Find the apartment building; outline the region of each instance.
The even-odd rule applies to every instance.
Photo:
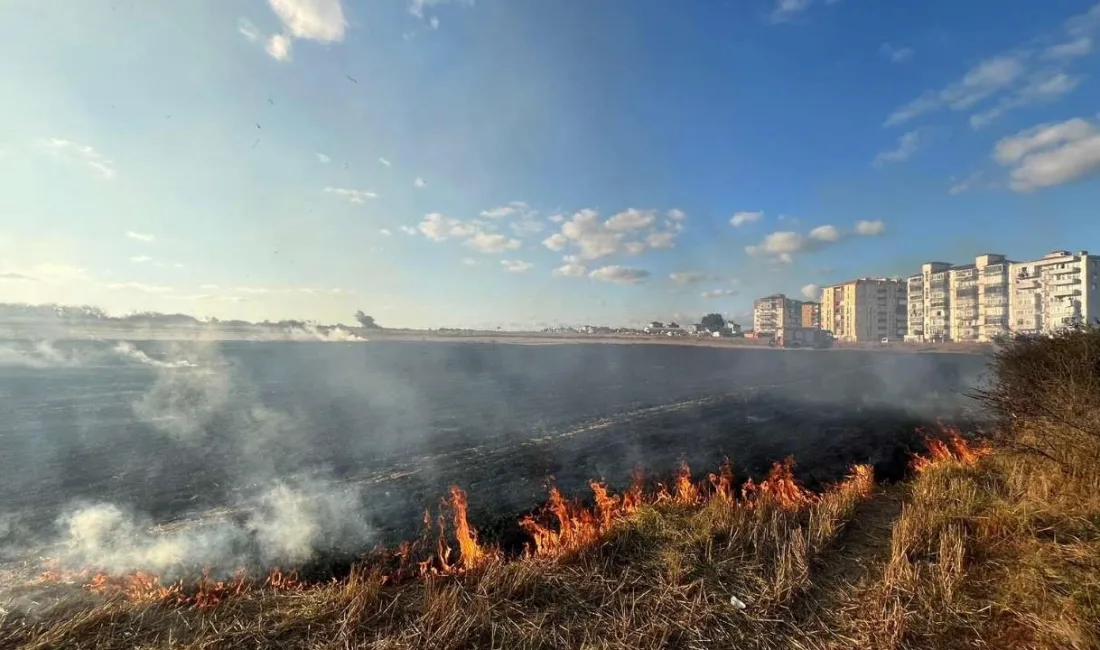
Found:
[[[756,337],[774,336],[779,329],[801,326],[802,318],[801,301],[788,298],[783,294],[775,294],[757,299],[753,305],[753,329]]]
[[[935,342],[948,341],[988,341],[1009,330],[1009,299],[1012,262],[999,254],[985,254],[975,257],[975,263],[955,266],[944,262],[930,262],[922,265],[920,273],[909,277],[907,281],[909,302],[907,311],[908,329],[907,340]]]
[[[1061,250],[1050,253],[1038,260],[1011,264],[1010,274],[1011,284],[1009,306],[1009,320],[1013,332],[1035,334],[1052,334],[1061,329],[1079,324],[1094,323],[1100,318],[1100,257],[1083,250],[1074,255],[1070,251]]]
[[[821,303],[809,301],[801,303],[801,326],[805,328],[821,328]]]
[[[907,308],[908,282],[902,279],[888,278],[862,278],[827,287],[822,290],[820,313],[821,328],[832,331],[837,340],[845,342],[876,342],[883,339],[900,340],[905,337],[908,325]]]

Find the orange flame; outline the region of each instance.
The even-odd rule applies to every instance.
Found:
[[[940,425],[940,437],[933,437],[926,434],[925,438],[928,449],[927,455],[914,455],[910,462],[911,469],[917,474],[925,471],[934,465],[953,462],[968,466],[973,466],[983,457],[993,452],[987,444],[967,442],[957,427],[946,425]]]

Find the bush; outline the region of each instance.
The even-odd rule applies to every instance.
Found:
[[[997,423],[995,436],[998,443],[1013,450],[1042,456],[1059,464],[1065,471],[1081,476],[1095,476],[1100,473],[1100,327],[1088,326],[1079,329],[1067,330],[1053,336],[1019,336],[1004,340],[994,355],[992,363],[993,379],[988,387],[975,391],[974,396],[989,408]]]

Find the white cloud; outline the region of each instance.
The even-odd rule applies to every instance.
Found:
[[[151,234],[140,233],[133,231],[127,231],[124,235],[128,238],[144,242],[151,242],[155,240],[155,236]]]
[[[669,231],[663,231],[661,232],[652,232],[646,236],[645,243],[651,249],[669,249],[675,246],[676,233]]]
[[[913,49],[908,47],[896,47],[889,43],[885,43],[880,47],[879,51],[882,56],[893,63],[904,63],[912,60],[914,53]]]
[[[545,247],[553,251],[559,252],[565,248],[569,241],[569,239],[564,235],[560,233],[555,233],[541,242]]]
[[[677,208],[673,208],[666,213],[667,217],[675,221],[680,221],[684,220],[687,216],[685,212]]]
[[[710,274],[699,271],[682,271],[680,272],[674,272],[669,275],[669,279],[674,283],[680,285],[688,285],[695,284],[716,279]]]
[[[811,283],[803,286],[801,289],[801,293],[806,299],[814,301],[820,300],[821,294],[821,289],[819,285]]]
[[[151,261],[153,259],[149,256],[134,256],[130,258],[130,261],[134,263],[143,263]]]
[[[255,42],[260,36],[259,30],[249,21],[243,18],[239,18],[238,23],[238,31],[244,38],[250,42]]]
[[[788,22],[809,9],[815,2],[815,0],[776,0],[775,4],[770,14],[770,20],[774,23],[781,23]],[[826,4],[832,4],[835,0],[826,0]]]
[[[700,296],[705,299],[713,299],[725,297],[735,296],[739,294],[739,290],[728,288],[721,288],[702,292]]]
[[[875,220],[871,221],[867,220],[861,220],[856,223],[854,234],[861,236],[877,236],[882,235],[885,231],[885,223],[881,220]]]
[[[987,126],[1003,114],[1015,108],[1053,102],[1074,90],[1080,82],[1080,77],[1072,76],[1056,70],[1046,70],[1031,76],[1029,82],[1009,96],[1004,98],[995,106],[985,111],[970,116],[969,123],[972,128],[979,129]]]
[[[544,224],[533,218],[526,217],[512,222],[509,226],[517,236],[521,236],[539,233],[544,230]]]
[[[523,273],[531,269],[534,265],[529,262],[518,260],[501,260],[501,264],[504,266],[506,271],[510,273]]]
[[[518,240],[509,238],[503,235],[495,233],[478,232],[469,239],[465,241],[466,245],[470,246],[485,254],[494,254],[519,248],[522,243]]]
[[[433,241],[443,241],[448,239],[453,236],[462,236],[469,234],[466,230],[466,225],[459,220],[454,218],[448,218],[439,213],[428,213],[417,227],[417,230]]]
[[[588,272],[588,268],[575,256],[567,256],[562,260],[566,263],[552,271],[554,275],[558,275],[566,277],[584,277]]]
[[[99,177],[110,180],[115,177],[114,162],[107,158],[88,145],[84,145],[60,138],[49,138],[43,142],[44,149],[54,155],[83,165],[89,168]]]
[[[1049,47],[1043,54],[1043,58],[1048,59],[1065,59],[1078,57],[1087,55],[1092,52],[1093,46],[1091,37],[1087,36],[1083,36],[1072,40]]]
[[[461,259],[461,264],[468,266],[473,266],[478,265],[478,259],[470,257],[466,257]]]
[[[1085,177],[1100,171],[1100,136],[1095,125],[1080,118],[1076,118],[1057,124],[1042,124],[1001,140],[995,146],[993,157],[999,164],[1011,168],[1010,185],[1016,192],[1030,192],[1041,188],[1055,186]]]
[[[960,79],[936,91],[928,91],[893,112],[886,120],[886,126],[900,124],[923,114],[947,108],[958,111],[970,109],[987,98],[999,96],[1000,100],[994,107],[971,117],[971,126],[979,129],[1007,111],[1036,103],[1052,101],[1075,89],[1079,78],[1066,72],[1066,68],[1074,59],[1090,52],[1092,47],[1091,34],[1100,27],[1100,3],[1083,14],[1070,18],[1057,38],[1057,44],[1049,45],[1054,40],[1048,35],[986,59],[973,67]],[[1047,47],[1037,47],[1045,42]]]
[[[951,195],[958,195],[975,188],[982,180],[985,173],[979,170],[971,173],[961,180],[954,180],[949,188],[948,193]]]
[[[379,163],[387,167],[391,167],[393,165],[390,161],[383,157],[379,157],[378,160]]]
[[[323,192],[335,194],[342,197],[355,204],[363,204],[366,199],[374,199],[378,197],[376,193],[369,191],[345,188],[326,187]]]
[[[873,165],[880,167],[888,163],[899,163],[907,160],[916,153],[920,145],[920,133],[917,131],[911,131],[902,135],[898,140],[897,146],[893,149],[881,152],[874,158]]]
[[[624,243],[623,250],[627,255],[635,256],[643,254],[647,250],[648,246],[647,242],[643,241],[632,241]]]
[[[480,213],[481,216],[492,219],[501,219],[518,215],[532,212],[527,204],[522,201],[514,201],[505,205],[490,209],[484,210]]]
[[[811,230],[809,234],[810,239],[823,242],[830,242],[830,243],[838,241],[841,237],[839,230],[835,226],[829,225],[822,225]]]
[[[423,188],[427,187],[427,183],[422,177],[417,177],[414,181],[414,186],[418,188]]]
[[[319,162],[323,164],[327,164],[331,161],[331,157],[319,152],[315,154]]]
[[[431,29],[436,30],[439,28],[440,22],[438,17],[432,16],[429,22]]]
[[[403,225],[398,228],[407,235],[416,235],[419,230],[415,227]]]
[[[859,221],[850,233],[844,233],[832,225],[823,225],[814,228],[806,235],[793,231],[779,231],[766,235],[761,243],[744,247],[749,255],[760,257],[769,257],[781,263],[791,263],[795,254],[816,251],[843,240],[847,234],[869,236],[881,234],[885,227],[882,221]]]
[[[589,273],[589,277],[598,281],[616,284],[636,284],[641,282],[650,276],[650,272],[644,269],[619,266],[620,265],[611,265],[595,269]]]
[[[748,224],[757,222],[763,219],[764,215],[763,211],[741,211],[733,214],[729,221],[732,226],[736,228]]]
[[[555,214],[548,217],[548,221],[555,223],[561,223],[565,221],[566,217],[562,214]]]
[[[409,12],[418,18],[424,18],[424,8],[452,2],[458,4],[473,5],[475,0],[410,0],[409,7]]]
[[[653,225],[657,213],[653,210],[640,210],[631,208],[610,217],[605,223],[606,229],[613,232],[627,232],[647,229]]]
[[[384,228],[379,230],[379,234],[383,235],[388,237],[392,235],[392,232],[388,229]]]
[[[265,47],[265,51],[272,57],[279,61],[290,61],[292,41],[290,37],[284,34],[273,34],[267,41]]]

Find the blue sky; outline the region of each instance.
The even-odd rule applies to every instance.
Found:
[[[909,275],[926,259],[962,262],[987,251],[1025,260],[1056,248],[1100,248],[1100,84],[1096,78],[1100,4],[1075,0],[1017,3],[987,0],[741,0],[737,1],[605,0],[194,0],[7,0],[0,15],[0,301],[92,303],[114,312],[152,310],[255,319],[294,317],[346,322],[360,308],[386,325],[423,327],[688,320],[713,310],[742,317],[755,297],[780,290],[790,294],[861,275]]]

